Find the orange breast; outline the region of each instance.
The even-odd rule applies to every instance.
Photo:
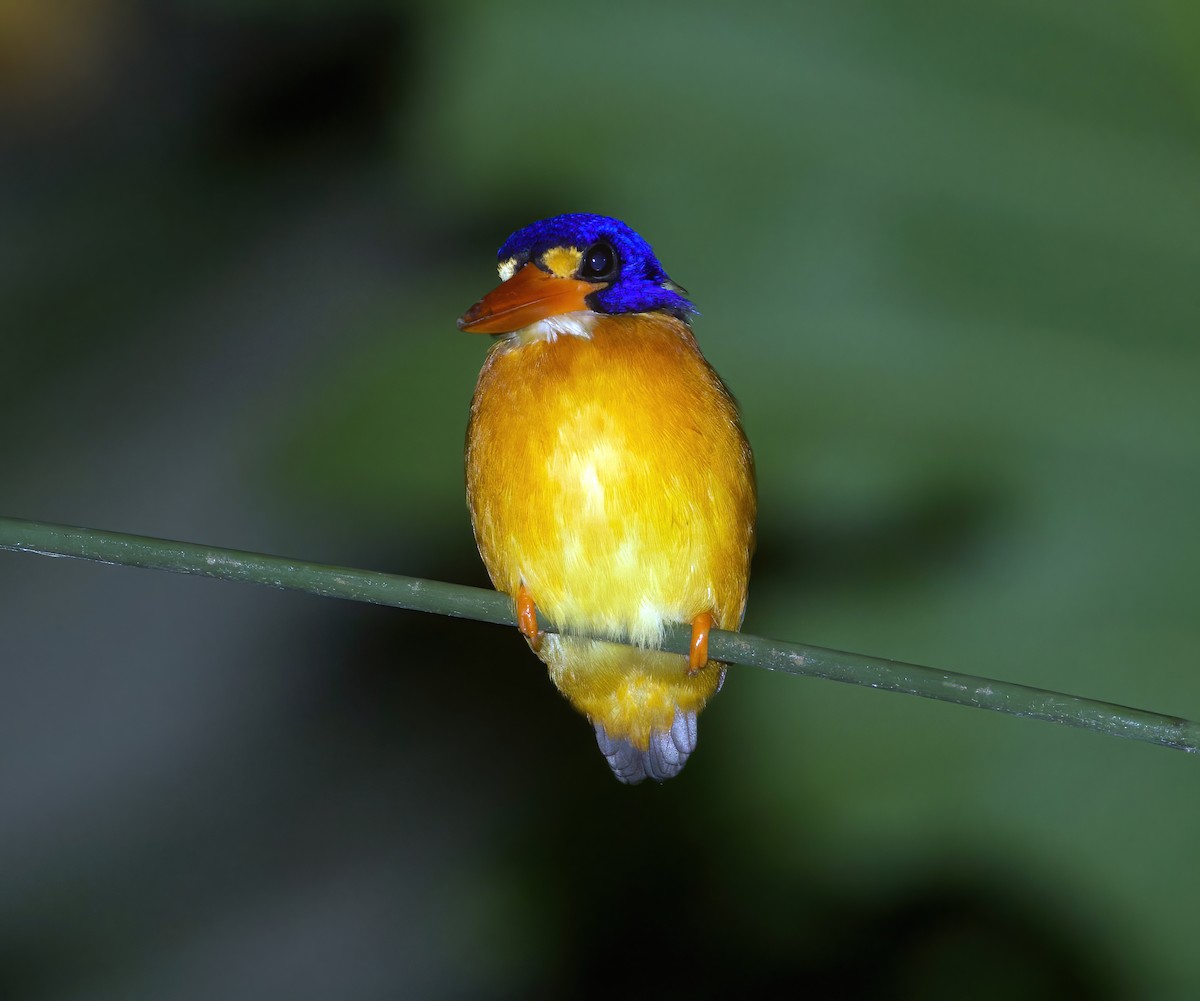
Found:
[[[513,595],[524,582],[542,615],[566,628],[657,644],[666,622],[685,622],[709,610],[720,628],[737,629],[744,611],[756,508],[752,459],[731,396],[703,358],[687,325],[666,315],[640,314],[597,318],[590,339],[572,335],[522,342],[515,337],[496,344],[483,367],[472,406],[466,453],[468,497],[478,546],[496,588]],[[556,684],[593,718],[598,699],[612,701],[612,686],[642,672],[664,677],[683,674],[683,661],[660,653],[634,657],[624,678],[610,655],[582,643],[553,644],[548,659]],[[700,702],[718,684],[716,671],[709,674],[691,700]]]

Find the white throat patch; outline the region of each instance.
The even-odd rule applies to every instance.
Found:
[[[512,333],[513,338],[521,343],[528,343],[541,340],[553,342],[560,336],[572,336],[590,339],[593,326],[598,314],[587,309],[550,316]]]

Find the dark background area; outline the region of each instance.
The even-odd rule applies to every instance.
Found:
[[[494,251],[513,228],[565,210],[612,213],[639,229],[699,304],[698,339],[739,398],[758,461],[762,516],[746,629],[1198,717],[1197,597],[1200,395],[1200,21],[1187,4],[1065,2],[577,5],[227,0],[29,2],[0,7],[0,512],[484,585],[463,499],[462,444],[468,404],[486,342],[456,332],[454,318],[495,283]],[[1195,997],[1200,777],[1195,760],[1157,748],[903,697],[736,668],[701,722],[700,748],[680,779],[624,789],[513,630],[173,575],[0,553],[0,998],[715,997],[789,987],[812,997]]]

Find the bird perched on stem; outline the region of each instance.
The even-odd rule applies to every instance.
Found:
[[[707,660],[709,629],[738,630],[744,615],[756,509],[753,458],[732,396],[700,352],[690,327],[693,304],[664,271],[648,243],[620,220],[592,214],[567,214],[537,222],[510,235],[498,252],[500,284],[458,319],[460,330],[497,335],[481,371],[471,408],[466,445],[467,496],[477,545],[495,587],[515,599],[519,627],[564,696],[593,723],[600,748],[620,781],[664,780],[678,774],[696,745],[696,716],[723,681],[724,666]],[[692,623],[690,657],[658,651],[666,623]],[[575,636],[571,632],[633,641],[635,647]],[[539,614],[562,630],[560,635],[539,632]]]

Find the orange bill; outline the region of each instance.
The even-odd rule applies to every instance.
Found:
[[[468,332],[495,334],[512,332],[552,316],[588,309],[585,297],[604,287],[604,283],[592,283],[576,279],[557,277],[530,263],[471,307],[457,322],[459,329]]]

